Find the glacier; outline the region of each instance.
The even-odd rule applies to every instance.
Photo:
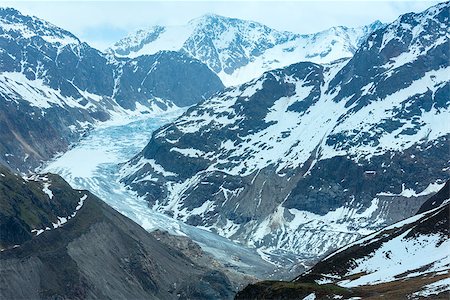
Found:
[[[93,130],[84,138],[67,152],[57,157],[38,170],[41,173],[55,173],[63,177],[73,188],[89,190],[115,209],[140,225],[148,231],[163,230],[175,235],[187,236],[201,246],[203,250],[211,254],[220,262],[240,272],[259,277],[274,277],[287,276],[280,271],[278,266],[288,263],[293,264],[288,258],[274,257],[264,260],[265,256],[260,256],[257,250],[243,246],[219,235],[206,230],[185,224],[166,215],[150,209],[146,200],[127,189],[119,181],[119,170],[121,163],[125,162],[141,151],[150,138],[151,133],[163,125],[172,121],[187,109],[181,108],[179,109],[148,118],[142,116],[134,119],[113,120],[102,125]],[[237,260],[232,258],[232,256],[240,258]]]

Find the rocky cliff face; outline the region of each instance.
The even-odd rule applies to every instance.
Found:
[[[88,298],[167,299],[230,299],[233,295],[233,288],[226,275],[209,267],[201,266],[190,259],[173,245],[163,243],[130,220],[117,212],[87,191],[74,190],[58,176],[50,174],[35,176],[24,179],[11,173],[5,167],[0,167],[0,283],[0,298],[5,299],[84,299]]]
[[[237,295],[236,299],[284,299],[293,297],[301,299],[308,296],[318,299],[347,299],[353,297],[384,297],[392,299],[419,299],[423,298],[444,299],[448,298],[449,293],[448,268],[450,261],[448,250],[449,245],[450,187],[449,180],[442,189],[423,204],[416,215],[386,228],[342,248],[323,259],[309,271],[290,282],[263,282],[247,287]]]
[[[112,46],[108,51],[118,56],[133,57],[145,54],[152,54],[162,50],[180,51],[203,62],[218,75],[227,86],[240,84],[259,76],[265,71],[285,66],[300,61],[328,62],[345,57],[351,57],[359,46],[371,32],[372,32],[385,26],[378,21],[358,28],[336,27],[314,34],[302,35],[284,31],[278,31],[259,23],[211,14],[192,20],[184,26],[156,26],[138,31],[122,39]]]
[[[449,34],[447,28],[449,3],[442,3],[421,13],[404,15],[391,24],[371,34],[351,58],[324,65],[306,62],[265,73],[262,77],[237,87],[230,88],[190,109],[177,120],[154,133],[150,142],[142,152],[122,168],[123,182],[148,200],[150,206],[193,225],[206,227],[220,234],[258,248],[266,254],[277,254],[284,251],[305,258],[316,258],[363,235],[414,214],[428,195],[438,190],[450,176],[448,166],[449,127],[444,125],[449,116]]]
[[[204,65],[198,61],[176,52],[162,52],[154,55],[132,59],[120,59],[104,54],[82,42],[72,34],[45,21],[34,17],[25,16],[13,9],[1,9],[0,14],[0,126],[0,162],[25,172],[58,153],[66,151],[69,144],[74,142],[94,125],[117,116],[151,114],[155,114],[179,106],[191,105],[209,96],[223,87],[219,78]]]
[[[118,84],[116,88],[114,97],[121,106],[128,108],[134,109],[137,102],[148,106],[148,100],[155,97],[169,100],[179,107],[190,106],[211,96],[224,88],[219,78],[208,69],[208,67],[199,61],[181,53],[166,51],[161,51],[153,55],[146,55],[131,59],[120,65],[117,78]]]

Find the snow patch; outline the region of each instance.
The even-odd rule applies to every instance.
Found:
[[[87,196],[85,193],[80,199],[73,213],[65,217],[63,217],[57,216],[57,221],[56,223],[52,223],[53,229],[56,229],[61,227],[71,219],[75,217],[77,213],[82,207],[84,203],[84,202],[87,198]],[[45,231],[53,230],[51,228],[47,227],[44,229],[33,229],[32,228],[31,233],[35,233],[36,235],[37,236],[41,234]]]
[[[302,299],[304,300],[315,300],[316,298],[316,297],[315,293],[312,293],[307,296]]]
[[[53,192],[49,189],[50,185],[50,183],[46,182],[43,183],[43,187],[42,191],[46,194],[48,195],[49,199],[53,199]]]
[[[442,180],[438,180],[438,181],[431,183],[422,191],[418,193],[414,190],[405,188],[405,184],[403,182],[402,187],[402,192],[399,194],[395,194],[388,192],[382,192],[377,194],[377,195],[382,196],[394,197],[399,196],[408,197],[406,198],[412,197],[416,197],[429,195],[437,192],[441,189],[442,189],[445,184],[446,183]]]

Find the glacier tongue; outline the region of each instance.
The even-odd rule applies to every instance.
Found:
[[[164,214],[151,210],[146,200],[121,185],[118,179],[118,173],[120,164],[135,155],[144,147],[152,132],[164,124],[170,122],[186,109],[180,110],[156,117],[130,122],[112,123],[108,126],[97,127],[89,135],[73,148],[61,156],[50,162],[42,171],[55,173],[60,175],[76,189],[87,189],[98,196],[114,208],[134,221],[149,231],[160,229],[176,235],[188,236],[196,242],[206,251],[210,253],[221,262],[230,266],[243,273],[258,276],[269,277],[276,271],[277,266],[262,259],[255,249],[248,248],[235,243],[226,238],[202,229],[187,225]]]

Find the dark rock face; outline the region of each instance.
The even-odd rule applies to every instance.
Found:
[[[110,119],[113,114],[126,114],[132,111],[147,113],[152,112],[155,102],[166,103],[164,109],[174,104],[178,106],[188,106],[203,100],[223,88],[220,79],[202,63],[178,52],[163,52],[134,59],[122,59],[102,53],[79,40],[72,34],[47,22],[34,17],[25,16],[13,9],[0,9],[0,120],[1,126],[0,161],[15,169],[26,172],[58,153],[66,151],[71,143],[75,142],[95,124]],[[138,110],[137,103],[141,104]]]
[[[376,156],[363,164],[354,161],[346,157],[340,156],[317,162],[317,167],[312,169],[310,174],[298,182],[291,194],[286,200],[285,207],[309,211],[323,216],[328,212],[343,206],[350,201],[353,196],[359,199],[359,204],[368,205],[373,198],[383,192],[387,194],[398,195],[402,194],[402,185],[414,187],[414,190],[421,191],[425,190],[430,182],[435,182],[440,179],[447,178],[448,173],[440,167],[446,164],[449,140],[447,136],[430,143],[425,143],[418,147],[413,147],[401,152],[388,152],[382,155]],[[409,201],[407,206],[402,208],[407,210],[404,216],[413,215],[422,201],[415,202]],[[394,216],[398,213],[393,213],[391,222],[402,217],[402,214]],[[389,160],[389,166],[382,164]]]
[[[116,95],[116,100],[122,107],[133,108],[136,102],[140,102],[144,104],[149,99],[156,97],[164,99],[169,99],[176,105],[180,107],[192,105],[211,96],[214,93],[223,89],[223,85],[218,77],[209,70],[207,66],[196,60],[186,55],[175,52],[163,51],[154,55],[142,56],[130,60],[123,64],[120,70],[120,81]]]
[[[1,166],[0,173],[0,212],[1,216],[0,255],[0,298],[5,299],[84,299],[88,298],[167,299],[190,299],[194,298],[211,299],[229,299],[233,297],[232,287],[227,277],[221,272],[196,264],[175,247],[160,242],[149,233],[127,218],[112,209],[99,199],[88,192],[74,190],[58,176],[49,174],[24,180]],[[77,213],[58,228],[53,228],[52,224],[62,217],[72,216],[73,211]],[[38,235],[29,231],[33,228],[44,228],[51,226]],[[51,199],[43,190],[43,184],[49,184],[48,188],[53,194]]]
[[[446,26],[448,19],[448,3],[442,3],[422,13],[403,16],[391,24],[372,33],[356,52],[354,57],[323,66],[312,63],[300,63],[265,73],[262,77],[237,87],[230,88],[191,108],[173,123],[165,126],[154,133],[150,142],[141,153],[122,168],[123,182],[149,201],[150,206],[196,226],[205,226],[226,236],[263,249],[274,249],[316,258],[367,233],[363,230],[377,230],[415,213],[426,198],[437,190],[450,176],[447,166],[449,159],[449,130],[440,126],[449,116],[448,45]]]

